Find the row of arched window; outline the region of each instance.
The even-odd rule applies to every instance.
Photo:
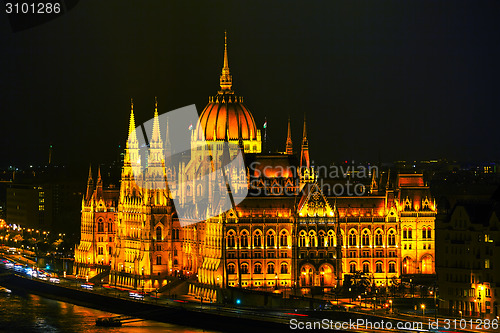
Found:
[[[375,272],[372,273],[384,273],[383,261],[377,261],[375,264]],[[365,273],[371,273],[370,270],[370,262],[366,261],[362,263],[362,272]],[[353,261],[349,263],[349,269],[350,273],[354,273],[358,271],[357,263]],[[392,261],[388,263],[388,273],[396,273],[396,263]]]
[[[263,274],[263,267],[261,263],[258,262],[253,265],[253,274]],[[276,274],[278,273],[275,268],[275,263],[271,262],[267,264],[266,274]],[[248,263],[245,262],[240,265],[240,274],[247,274],[250,272]],[[229,263],[227,267],[227,274],[236,274],[236,265],[233,263]],[[287,263],[281,263],[279,274],[288,274],[289,272]]]
[[[265,247],[277,247],[276,240],[277,242],[275,230],[269,229],[265,237],[260,230],[255,230],[251,238],[248,231],[244,230],[240,232],[239,243],[240,248],[248,248],[252,242],[254,248],[263,247],[265,240]],[[227,234],[227,247],[237,247],[237,238],[235,230],[230,230]],[[279,236],[279,247],[288,247],[289,244],[288,233],[286,230],[282,230]]]
[[[104,222],[103,219],[99,219],[98,221],[97,228],[97,232],[101,233],[105,232],[105,225],[107,225],[107,231],[108,233],[112,233],[113,231],[113,223],[114,222],[110,221],[107,223]]]
[[[336,237],[334,231],[330,230],[326,233],[322,229],[316,236],[316,231],[312,230],[307,234],[305,230],[299,231],[299,247],[314,247],[318,246],[323,247],[337,246]],[[361,245],[364,246],[371,246],[373,241],[375,246],[384,246],[384,233],[381,229],[377,229],[372,239],[371,233],[368,229],[364,229],[360,237]],[[358,233],[356,229],[351,229],[348,234],[348,244],[350,247],[354,247],[358,245]],[[390,229],[387,233],[386,245],[395,246],[396,244],[396,233],[394,229]],[[340,239],[340,245],[343,246],[343,235]]]

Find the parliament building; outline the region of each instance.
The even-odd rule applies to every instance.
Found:
[[[435,227],[436,205],[422,174],[381,174],[375,167],[367,172],[368,178],[361,195],[336,195],[331,186],[345,186],[345,179],[324,179],[318,169],[311,164],[305,118],[299,153],[294,153],[289,119],[287,136],[281,153],[263,152],[265,140],[242,96],[232,90],[232,76],[229,70],[226,39],[219,92],[209,98],[196,127],[191,130],[191,156],[180,160],[175,167],[166,167],[164,157],[171,155],[169,124],[160,122],[155,104],[152,133],[147,157],[141,157],[132,103],[130,115],[129,133],[119,187],[104,187],[100,170],[95,181],[90,170],[81,213],[81,240],[75,251],[74,274],[80,277],[107,277],[110,285],[149,291],[158,289],[169,283],[174,276],[181,276],[190,281],[189,292],[215,299],[220,288],[236,287],[269,290],[292,288],[297,293],[307,294],[314,286],[327,290],[341,286],[355,274],[364,274],[376,286],[388,286],[406,276],[435,275]],[[210,184],[210,177],[198,177],[206,171],[220,168],[226,159],[230,159],[240,153],[245,162],[244,173],[232,175],[229,195],[247,194],[242,201],[222,210],[220,202],[228,197],[224,183],[219,189]],[[179,221],[178,212],[191,210],[206,217],[203,221],[184,225]],[[237,149],[223,152],[222,156],[210,156],[210,145],[232,143]],[[133,172],[142,158],[142,173]],[[180,206],[173,203],[173,196],[179,198]],[[169,178],[168,186],[155,186],[160,182],[166,183]]]

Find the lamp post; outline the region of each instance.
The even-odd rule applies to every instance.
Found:
[[[482,317],[481,300],[481,292],[482,292],[484,288],[481,284],[480,288],[478,298],[479,316]]]
[[[422,320],[424,318],[425,314],[425,304],[421,304],[422,314]]]
[[[276,272],[275,274],[275,290],[279,289],[278,288],[278,276]]]
[[[391,308],[391,314],[393,314],[393,302],[394,301],[390,300],[389,301]]]

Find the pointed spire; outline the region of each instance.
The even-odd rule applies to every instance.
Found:
[[[301,170],[303,167],[308,168],[310,167],[310,163],[308,147],[308,143],[306,125],[306,117],[304,114],[304,124],[303,135],[301,151],[301,157],[300,164]]]
[[[373,194],[377,194],[378,192],[378,185],[376,177],[376,172],[374,171],[372,175],[372,179],[370,187],[370,192]]]
[[[166,132],[164,145],[165,153],[165,157],[172,155],[170,138],[169,135],[169,120],[167,116],[166,121]]]
[[[135,140],[136,141],[137,141],[136,130],[134,113],[133,106],[134,108],[133,99],[131,99],[131,109],[129,123],[129,129],[128,133],[127,148],[129,144],[130,143]]]
[[[89,167],[89,173],[88,177],[87,188],[86,193],[85,200],[90,200],[94,190],[94,184],[92,176],[91,164]]]
[[[293,154],[293,146],[291,136],[291,132],[290,115],[288,118],[288,130],[286,144],[286,154],[291,155]]]
[[[103,188],[103,184],[101,176],[100,166],[99,164],[98,170],[98,174],[96,190],[97,199],[98,199],[102,198]]]
[[[227,43],[227,33],[225,30],[225,40],[224,57],[223,66],[220,78],[220,84],[221,90],[226,90],[231,91],[232,83],[232,76],[230,72],[228,64]]]
[[[157,107],[157,97],[155,97],[155,107],[153,125],[153,132],[151,142],[161,142],[160,128],[159,125],[159,119]]]

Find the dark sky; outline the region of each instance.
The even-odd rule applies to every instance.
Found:
[[[46,163],[49,143],[54,145],[54,161],[60,164],[83,164],[109,162],[115,158],[118,144],[123,144],[127,135],[130,97],[134,98],[137,125],[153,116],[154,97],[158,96],[160,113],[195,103],[200,113],[210,96],[216,93],[222,65],[224,30],[228,31],[230,68],[233,75],[233,87],[238,95],[243,95],[260,128],[266,116],[271,144],[284,149],[287,115],[291,115],[294,144],[298,150],[301,138],[303,114],[307,114],[311,156],[318,163],[348,159],[382,161],[406,159],[500,159],[499,117],[500,1],[288,1],[202,1],[82,1],[61,17],[28,30],[13,32],[5,14],[0,14],[1,65],[0,70],[0,166]]]

